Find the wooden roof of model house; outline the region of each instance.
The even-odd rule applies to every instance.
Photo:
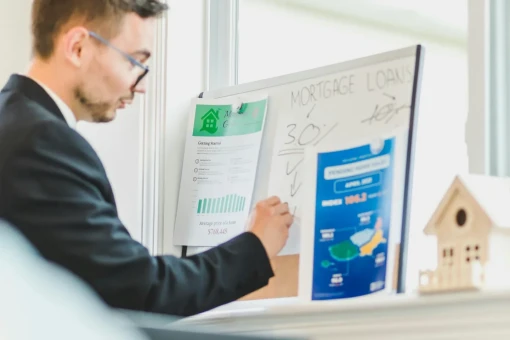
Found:
[[[436,232],[435,228],[444,211],[458,190],[465,190],[471,196],[492,222],[493,226],[510,229],[510,177],[500,177],[484,175],[470,174],[456,176],[440,202],[426,226],[424,230],[425,234],[433,236]]]

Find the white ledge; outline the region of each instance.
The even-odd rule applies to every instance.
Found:
[[[195,329],[215,329],[228,334],[246,334],[272,336],[298,336],[329,339],[333,338],[350,340],[371,338],[384,339],[469,339],[481,339],[488,336],[510,339],[510,291],[449,293],[423,296],[414,295],[382,296],[367,298],[314,302],[303,302],[294,298],[233,303],[209,312],[182,320],[176,324],[189,328],[191,324]]]

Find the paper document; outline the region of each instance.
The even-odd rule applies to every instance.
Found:
[[[203,246],[215,246],[239,234],[244,231],[249,214],[266,114],[267,96],[259,97],[248,100],[244,97],[242,102],[222,99],[197,99],[192,102],[186,142],[177,213],[174,232],[174,245]]]
[[[395,171],[396,138],[392,137],[331,152],[316,153],[310,161],[307,157],[307,176],[313,177],[307,191],[308,203],[305,204],[301,244],[301,255],[303,259],[300,269],[300,294],[311,300],[320,300],[356,297],[381,291],[391,287],[392,268],[394,255],[388,250],[394,250],[389,241],[395,242],[400,232],[400,220],[394,222],[394,209],[400,209],[400,204],[393,204],[396,198],[400,201],[401,194],[395,194],[395,173],[399,174],[399,170]]]

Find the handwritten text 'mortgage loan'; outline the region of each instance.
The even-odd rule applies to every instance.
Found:
[[[309,84],[296,91],[291,91],[291,108],[296,106],[300,107],[309,105],[328,98],[339,96],[347,96],[355,93],[357,89],[356,74],[344,75],[346,76],[337,77],[331,80],[325,80]],[[412,65],[404,65],[400,67],[382,69],[366,74],[366,81],[365,86],[366,91],[371,92],[377,90],[383,90],[398,85],[410,83],[413,81],[413,70]]]

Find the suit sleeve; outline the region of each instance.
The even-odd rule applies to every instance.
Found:
[[[145,247],[133,239],[119,219],[110,186],[100,160],[90,146],[78,133],[59,123],[45,122],[33,129],[21,147],[12,152],[3,170],[0,185],[1,215],[19,228],[46,258],[67,268],[90,284],[107,303],[113,307],[184,316],[196,314],[235,300],[266,285],[273,274],[268,257],[260,241],[254,234],[246,232],[221,245],[203,253],[186,258],[179,258],[171,256],[151,256]]]

